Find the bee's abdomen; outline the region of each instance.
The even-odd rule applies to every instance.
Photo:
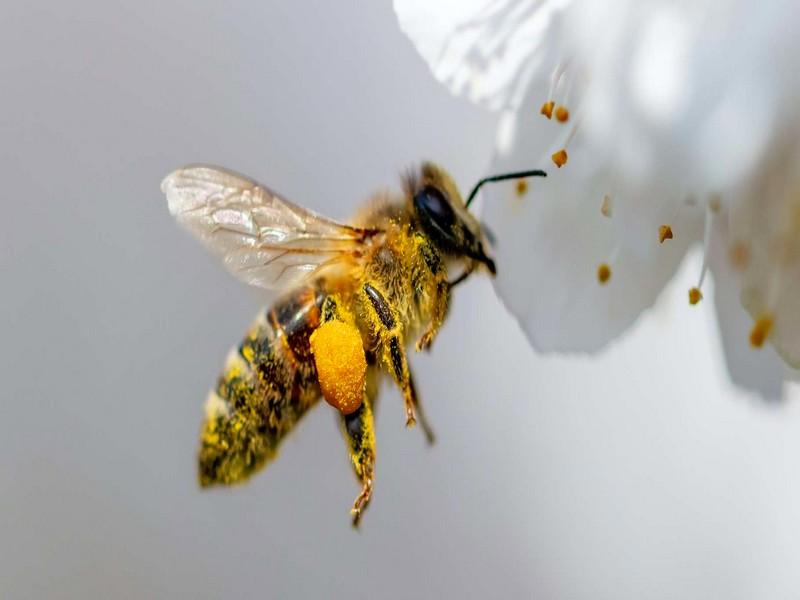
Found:
[[[201,485],[230,484],[244,481],[276,454],[279,443],[319,396],[316,372],[308,338],[319,324],[319,311],[323,298],[322,292],[314,285],[299,290],[281,300],[258,316],[242,343],[229,354],[224,371],[208,398],[199,454],[199,477]]]

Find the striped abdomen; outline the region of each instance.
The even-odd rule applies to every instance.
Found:
[[[202,431],[199,455],[199,479],[202,486],[243,482],[275,455],[280,442],[306,411],[320,397],[316,371],[309,344],[309,337],[319,323],[323,293],[315,286],[300,289],[279,301],[258,317],[240,346],[231,352],[216,389],[211,392],[206,404],[206,416]]]

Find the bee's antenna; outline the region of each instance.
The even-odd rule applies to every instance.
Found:
[[[468,208],[482,186],[487,183],[536,176],[545,177],[548,175],[542,170],[529,170],[495,175],[483,178],[474,186],[467,199],[465,205]]]

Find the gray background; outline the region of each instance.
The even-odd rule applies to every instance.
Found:
[[[795,403],[765,406],[728,384],[710,301],[691,311],[683,299],[700,266],[694,254],[657,308],[608,351],[593,359],[536,356],[485,281],[474,280],[459,290],[448,322],[431,355],[412,359],[439,440],[427,449],[418,431],[405,431],[400,396],[386,388],[378,421],[379,457],[375,498],[359,533],[351,531],[347,512],[357,491],[331,411],[323,405],[313,412],[286,443],[280,458],[246,487],[202,493],[196,488],[194,455],[203,399],[230,346],[240,338],[262,299],[232,279],[171,221],[157,185],[167,172],[186,162],[220,163],[261,179],[299,202],[342,218],[375,188],[397,184],[397,172],[425,156],[443,162],[465,188],[488,168],[495,118],[446,94],[399,31],[388,2],[5,2],[0,10],[0,270],[2,274],[0,301],[0,594],[3,598],[138,597],[394,597],[689,598],[790,598],[800,582],[800,413]]]

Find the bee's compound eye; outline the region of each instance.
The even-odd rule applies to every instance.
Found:
[[[355,326],[341,321],[333,320],[324,323],[317,328],[309,339],[317,370],[318,379],[323,396],[330,405],[346,415],[358,409],[362,402],[365,389],[366,360],[361,335]]]
[[[427,186],[418,191],[414,198],[415,209],[422,219],[429,222],[436,228],[440,230],[442,234],[447,235],[449,231],[455,223],[456,219],[453,209],[442,192],[438,188],[431,186]]]

